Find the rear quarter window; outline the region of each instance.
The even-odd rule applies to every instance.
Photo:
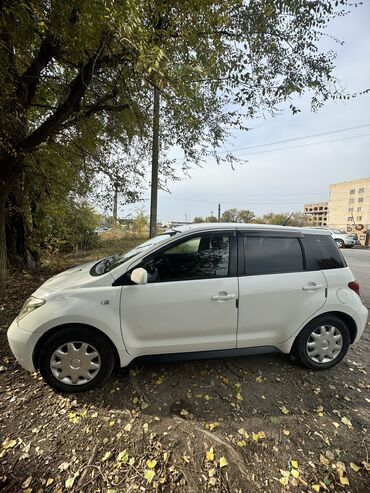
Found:
[[[304,242],[308,247],[311,252],[312,258],[310,264],[311,270],[319,270],[343,268],[347,266],[343,256],[332,237],[328,235],[306,235],[304,238]]]

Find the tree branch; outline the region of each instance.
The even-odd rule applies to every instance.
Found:
[[[61,125],[74,113],[78,110],[81,101],[86,92],[93,77],[96,62],[101,54],[102,46],[97,53],[97,54],[90,58],[86,64],[82,66],[81,70],[72,82],[70,86],[70,90],[66,100],[61,104],[58,107],[55,112],[51,115],[33,132],[27,137],[23,141],[18,147],[17,150],[21,152],[29,152],[43,142],[60,128]]]
[[[51,35],[47,35],[42,42],[36,57],[20,78],[17,90],[17,96],[20,103],[24,109],[28,108],[32,101],[39,83],[42,70],[47,66],[58,52],[59,48],[57,42]]]

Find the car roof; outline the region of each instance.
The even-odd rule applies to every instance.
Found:
[[[183,233],[188,232],[193,232],[209,230],[228,230],[233,229],[249,231],[266,231],[285,232],[283,231],[296,232],[302,234],[316,234],[330,235],[330,231],[324,229],[304,227],[297,227],[278,225],[247,223],[224,223],[218,222],[216,223],[196,223],[184,225],[174,225],[167,231],[174,231]]]

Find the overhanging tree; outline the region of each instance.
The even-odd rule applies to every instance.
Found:
[[[318,43],[328,22],[334,17],[344,14],[352,4],[349,0],[195,0],[94,0],[49,0],[3,0],[0,5],[0,81],[2,90],[0,96],[0,280],[6,276],[6,257],[5,224],[10,202],[22,196],[22,184],[38,173],[48,180],[42,159],[46,149],[56,154],[74,149],[81,165],[86,150],[91,154],[105,156],[111,147],[127,147],[134,136],[149,137],[153,85],[160,90],[162,105],[162,150],[175,145],[183,150],[185,168],[219,146],[232,125],[244,127],[249,119],[262,112],[274,113],[281,103],[288,100],[293,112],[297,111],[292,96],[309,91],[313,108],[317,108],[328,98],[339,94],[333,71],[334,54],[320,52]],[[84,174],[94,173],[94,166]]]

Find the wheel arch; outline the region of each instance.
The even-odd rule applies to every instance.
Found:
[[[334,316],[340,319],[348,328],[350,335],[350,341],[351,345],[355,340],[357,335],[358,328],[357,330],[357,325],[355,321],[351,316],[346,313],[338,311],[332,311],[328,312],[321,313],[315,317],[309,320],[296,335],[292,347],[293,349],[299,336],[302,331],[307,325],[320,318],[330,316]]]
[[[43,334],[37,342],[34,349],[32,357],[33,363],[36,370],[38,370],[38,360],[41,348],[43,344],[50,336],[64,328],[78,327],[82,327],[87,328],[96,333],[98,333],[105,338],[112,348],[115,360],[115,368],[118,368],[120,365],[120,358],[116,346],[109,336],[102,331],[95,327],[88,324],[76,323],[77,324],[69,323],[65,323],[51,328]]]

